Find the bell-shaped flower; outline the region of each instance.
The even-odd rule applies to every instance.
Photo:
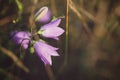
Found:
[[[34,49],[37,54],[41,59],[44,63],[46,65],[47,64],[48,65],[52,65],[51,55],[52,56],[59,56],[59,55],[56,50],[58,50],[58,48],[52,46],[47,44],[48,43],[46,43],[42,41],[37,41],[36,43],[35,41],[34,48]]]
[[[58,27],[61,21],[61,19],[57,19],[47,24],[43,25],[39,31],[38,30],[38,34],[40,34],[44,37],[48,38],[52,38],[58,40],[59,38],[58,37],[64,33],[64,30],[62,28]]]
[[[31,34],[29,32],[21,31],[20,32],[16,31],[17,32],[13,32],[10,34],[14,37],[12,37],[13,42],[15,42],[17,44],[21,44],[24,49],[27,49],[30,41],[30,38]]]
[[[51,11],[47,8],[49,7],[41,7],[43,8],[39,8],[41,9],[36,13],[34,17],[35,17],[35,21],[41,22],[44,23],[48,23],[46,22],[50,21],[51,17]]]

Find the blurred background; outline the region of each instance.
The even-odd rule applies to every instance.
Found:
[[[0,80],[120,80],[120,0],[68,0],[68,6],[67,4],[67,0],[0,0]],[[48,39],[49,43],[59,48],[58,52],[59,52],[60,56],[58,57],[52,57],[53,63],[54,64],[50,67],[50,71],[51,69],[53,73],[53,79],[48,76],[47,71],[43,63],[39,57],[35,54],[30,54],[29,49],[27,50],[22,50],[22,55],[24,55],[22,59],[20,59],[20,46],[14,44],[11,40],[10,32],[16,30],[29,30],[31,25],[30,19],[31,20],[30,16],[38,10],[44,6],[48,6],[52,13],[52,15],[58,17],[65,16],[65,18],[62,18],[62,21],[60,25],[65,31],[69,31],[67,36],[65,33],[61,36],[59,41],[49,40]],[[66,15],[67,5],[68,7],[68,21],[66,21]],[[69,28],[65,28],[67,23]]]

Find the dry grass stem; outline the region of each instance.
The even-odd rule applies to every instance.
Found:
[[[9,79],[14,80],[22,80],[17,76],[16,76],[9,72],[7,72],[3,69],[0,68],[0,73],[1,73],[8,77]]]
[[[14,64],[15,62],[17,66],[23,70],[28,73],[29,71],[29,70],[22,62],[13,52],[3,47],[0,47],[0,50],[5,54],[11,58],[14,62]]]
[[[83,26],[86,32],[90,35],[92,34],[92,33],[87,24],[84,17],[83,17],[79,11],[73,3],[72,0],[70,0],[70,2],[69,6],[71,10],[75,13],[82,22],[83,24]]]

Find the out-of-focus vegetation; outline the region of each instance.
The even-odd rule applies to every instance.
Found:
[[[59,51],[60,56],[58,57],[52,58],[53,60],[53,66],[50,67],[53,69],[51,69],[53,73],[56,80],[119,80],[120,78],[120,68],[119,70],[120,64],[120,1],[118,0],[68,0],[69,1],[68,6],[68,24],[69,30],[68,28],[69,33],[68,34],[68,49],[65,49],[66,42],[65,40],[66,35],[64,34],[57,43],[58,44],[55,44],[53,40],[49,41],[55,45],[56,45],[60,48]],[[11,40],[10,33],[11,31],[18,30],[30,30],[30,26],[34,23],[31,22],[33,14],[43,6],[48,6],[51,10],[52,14],[57,17],[62,16],[66,16],[66,4],[67,0],[4,0],[0,0],[0,80],[49,80],[50,75],[49,77],[42,62],[38,57],[38,56],[34,54],[30,54],[29,50],[22,50],[22,55],[25,55],[24,56],[21,60],[20,57],[20,46],[15,45]],[[66,30],[66,18],[62,18],[62,24],[59,26]],[[67,63],[65,66],[64,63],[66,54],[64,50],[68,50],[67,57]],[[55,78],[50,78],[50,79],[54,79]]]

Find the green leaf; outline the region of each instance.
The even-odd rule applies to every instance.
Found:
[[[22,4],[19,0],[15,0],[19,10],[20,15],[21,14],[23,10],[23,5]]]

